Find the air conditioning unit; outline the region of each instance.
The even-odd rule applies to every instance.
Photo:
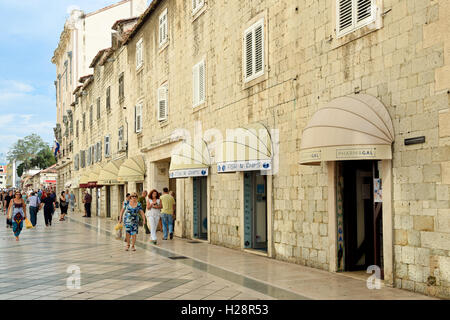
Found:
[[[128,150],[127,149],[127,142],[123,141],[124,140],[119,140],[118,143],[118,150],[119,152],[124,151]]]

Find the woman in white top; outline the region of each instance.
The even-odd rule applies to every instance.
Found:
[[[147,210],[146,214],[147,218],[147,222],[151,232],[151,239],[153,244],[157,244],[157,235],[156,233],[161,213],[162,204],[161,203],[159,193],[154,189],[149,193],[147,203]]]

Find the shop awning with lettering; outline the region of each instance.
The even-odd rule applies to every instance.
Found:
[[[375,97],[364,94],[356,94],[334,99],[314,114],[303,131],[300,152],[300,165],[319,165],[323,161],[360,160],[371,160],[392,159],[392,151],[391,146],[394,140],[394,131],[391,118],[385,106]]]
[[[128,159],[120,166],[118,176],[118,182],[140,182],[144,181],[145,177],[146,170],[145,163],[143,156],[139,155]]]
[[[201,139],[191,142],[193,143],[182,142],[175,148],[171,156],[171,160],[169,172],[170,178],[178,178],[195,177],[208,176],[210,163],[211,163],[209,151],[205,142]]]
[[[113,160],[109,162],[102,168],[98,177],[98,179],[97,183],[103,185],[112,185],[118,184],[122,183],[118,181],[118,176],[120,167],[123,163],[126,160],[122,159],[119,159],[121,160]]]
[[[217,151],[216,159],[218,173],[234,172],[239,171],[260,171],[258,170],[269,171],[272,169],[272,140],[268,130],[262,123],[258,123],[227,131],[225,139]]]

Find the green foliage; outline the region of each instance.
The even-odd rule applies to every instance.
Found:
[[[46,144],[40,136],[36,134],[32,134],[22,139],[19,139],[13,146],[7,155],[7,160],[11,162],[15,159],[16,161],[21,163],[17,168],[17,172],[18,176],[22,176],[23,172],[28,170],[34,168],[44,169],[56,163],[56,161],[48,144]]]

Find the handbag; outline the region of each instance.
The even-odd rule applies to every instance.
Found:
[[[33,226],[29,219],[27,218],[26,217],[25,222],[26,229],[30,229],[34,227]]]
[[[55,201],[55,208],[59,208],[59,202],[57,201]]]

